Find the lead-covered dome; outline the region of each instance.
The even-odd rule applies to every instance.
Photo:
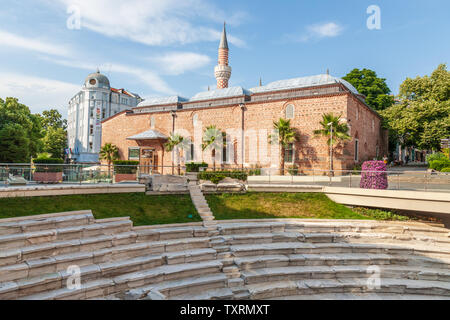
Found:
[[[105,75],[101,74],[99,70],[97,70],[97,72],[88,75],[85,80],[85,87],[90,88],[110,88],[110,84],[109,80]]]

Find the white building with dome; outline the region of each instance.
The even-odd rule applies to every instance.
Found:
[[[81,90],[69,101],[68,112],[68,134],[69,158],[71,162],[82,163],[94,163],[99,162],[99,154],[101,146],[101,121],[114,115],[124,110],[130,109],[137,106],[142,100],[140,96],[134,93],[121,89],[112,88],[108,78],[98,71],[87,76]]]

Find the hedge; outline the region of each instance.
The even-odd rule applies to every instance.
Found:
[[[450,167],[445,167],[447,168],[444,168],[440,171],[442,172],[446,172],[444,173],[450,172]]]
[[[369,189],[388,189],[388,182],[386,170],[387,170],[386,164],[382,161],[365,161],[362,165],[362,171],[361,175],[360,188]]]
[[[115,174],[116,173],[121,174],[132,174],[136,173],[137,169],[138,164],[139,166],[139,161],[125,160],[115,160],[114,162],[113,160]]]
[[[207,168],[208,166],[208,164],[204,162],[199,163],[191,162],[185,164],[186,168],[186,172],[199,172],[199,168],[204,167],[202,168]]]
[[[248,176],[248,174],[244,171],[240,171],[234,170],[236,171],[221,171],[209,172],[207,171],[199,173],[198,178],[201,180],[208,180],[216,184],[225,178],[228,177],[239,180],[246,181]]]
[[[36,168],[35,172],[62,172],[63,170],[63,165],[56,165],[59,164],[63,164],[65,160],[58,158],[35,158],[37,159],[33,159],[33,164],[34,162]]]
[[[450,160],[448,159],[443,159],[441,160],[434,160],[429,162],[429,168],[433,169],[437,171],[442,171],[442,169],[450,167]]]

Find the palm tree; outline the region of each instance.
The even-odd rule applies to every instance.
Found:
[[[118,147],[110,143],[107,143],[101,148],[100,153],[100,159],[106,160],[108,165],[108,176],[110,176],[110,170],[111,164],[114,160],[118,160],[119,158],[119,152]]]
[[[278,121],[273,123],[273,126],[276,132],[275,134],[269,136],[269,143],[278,143],[280,146],[280,150],[281,154],[280,159],[280,174],[284,176],[285,160],[285,156],[286,148],[292,143],[298,140],[296,129],[291,126],[290,120],[285,120],[287,119],[280,118]]]
[[[178,175],[180,175],[180,163],[179,158],[180,160],[179,150],[179,146],[183,143],[184,139],[181,135],[177,134],[172,134],[164,145],[166,151],[171,152],[174,150],[176,150],[178,166],[177,171],[178,169]],[[172,165],[172,175],[174,172],[174,162]]]
[[[333,146],[340,144],[340,143],[351,139],[351,137],[348,132],[349,132],[349,126],[345,123],[341,123],[341,115],[335,117],[333,113],[322,114],[322,121],[320,122],[321,128],[313,131],[316,136],[323,136],[328,137],[327,144],[331,148],[330,157],[330,175],[333,171]],[[331,135],[331,130],[333,134]],[[333,143],[331,144],[331,139]]]
[[[211,149],[211,154],[213,161],[213,169],[215,172],[216,168],[216,156],[216,149],[218,149],[224,146],[224,138],[227,134],[218,129],[215,125],[211,125],[211,126],[206,127],[203,137],[202,150],[204,151],[209,148]]]

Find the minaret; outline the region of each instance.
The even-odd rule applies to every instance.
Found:
[[[225,23],[224,21],[224,25],[218,52],[218,65],[214,68],[215,76],[217,80],[217,88],[220,89],[224,88],[228,88],[228,81],[231,76],[231,68],[228,64],[228,55],[229,51],[226,33]]]

